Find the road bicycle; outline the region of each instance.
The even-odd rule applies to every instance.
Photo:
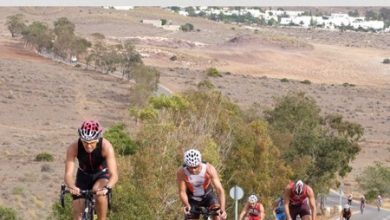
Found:
[[[191,208],[190,213],[198,215],[201,215],[203,220],[213,220],[211,219],[215,216],[219,216],[220,212],[219,213],[220,209],[219,207],[214,209],[210,209],[206,207],[200,206],[197,207]]]
[[[96,201],[94,195],[97,193],[92,190],[80,190],[81,195],[84,199],[84,210],[82,214],[82,220],[94,220],[95,211],[95,207]],[[64,201],[65,194],[70,193],[69,189],[65,186],[67,185],[61,184],[60,201],[61,205],[64,209],[65,205],[65,199]],[[110,211],[111,207],[111,204],[112,194],[111,190],[109,190],[107,195],[108,203],[108,208]]]

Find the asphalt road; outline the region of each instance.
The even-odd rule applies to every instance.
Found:
[[[353,215],[352,214],[351,220],[390,220],[390,210],[387,210],[381,209],[381,211],[378,211],[376,206],[368,205],[367,204],[364,210],[362,215],[360,212],[360,202],[356,200],[353,200],[351,207]],[[333,207],[340,204],[340,198],[339,194],[333,191],[331,191],[328,196],[324,205]],[[347,201],[346,197],[342,197],[342,206],[347,203]],[[339,218],[335,218],[334,220],[338,219]]]

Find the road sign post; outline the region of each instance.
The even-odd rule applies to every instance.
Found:
[[[244,192],[241,187],[237,186],[235,186],[231,188],[229,194],[232,199],[235,200],[235,220],[238,220],[238,200],[242,199],[244,194]]]

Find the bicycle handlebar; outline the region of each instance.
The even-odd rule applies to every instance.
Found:
[[[64,198],[65,194],[70,193],[69,189],[65,184],[61,184],[61,188],[60,197],[61,206],[64,208],[65,207],[65,203]],[[92,196],[90,195],[95,195],[96,193],[95,191],[91,189],[92,190],[80,190],[80,195],[85,198]],[[107,195],[106,193],[108,200],[108,208],[111,209],[112,191],[113,190],[108,190]]]
[[[220,209],[219,207],[215,209],[210,210],[209,208],[201,206],[201,207],[190,208],[192,209],[190,210],[187,209],[190,213],[203,215],[212,216],[216,215],[220,215],[221,211],[220,213]]]

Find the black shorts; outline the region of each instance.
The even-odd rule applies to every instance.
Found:
[[[102,179],[109,179],[110,176],[106,168],[102,171],[99,171],[95,173],[90,173],[82,171],[79,169],[78,169],[76,177],[76,186],[82,190],[89,190],[93,188],[93,186],[97,180]],[[78,196],[72,195],[72,196],[74,200],[77,199],[82,198],[82,196]]]
[[[197,210],[197,208],[202,207],[211,208],[216,206],[218,207],[220,206],[218,198],[214,192],[212,191],[211,191],[202,198],[202,200],[198,201],[191,198],[192,197],[188,195],[190,205],[192,210]],[[200,215],[200,214],[191,213],[191,214],[185,216],[185,219],[199,219]]]
[[[302,204],[294,205],[290,205],[289,208],[290,213],[292,220],[296,220],[297,216],[299,215],[301,218],[306,215],[311,215],[311,212],[308,204],[306,203],[308,202],[303,202]]]

